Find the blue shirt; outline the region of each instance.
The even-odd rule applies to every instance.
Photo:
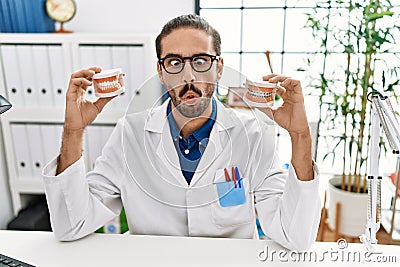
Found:
[[[178,155],[181,167],[182,173],[189,185],[194,174],[202,155],[203,154],[208,143],[209,137],[213,126],[216,119],[216,102],[214,98],[212,98],[212,113],[209,119],[201,128],[189,135],[187,140],[182,136],[180,131],[172,115],[171,110],[171,101],[168,105],[167,110],[167,115],[171,133]]]

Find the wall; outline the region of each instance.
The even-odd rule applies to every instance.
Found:
[[[114,0],[110,1],[102,0],[75,0],[77,7],[77,12],[74,18],[69,22],[65,23],[64,28],[78,32],[119,32],[142,33],[158,33],[163,25],[170,19],[178,15],[189,13],[194,13],[194,0]]]

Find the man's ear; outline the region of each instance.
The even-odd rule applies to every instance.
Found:
[[[162,72],[162,68],[160,63],[158,61],[157,64],[157,70],[160,82],[164,85],[163,77]]]
[[[217,80],[219,81],[221,79],[223,71],[224,65],[223,58],[220,58],[218,62],[217,73]]]

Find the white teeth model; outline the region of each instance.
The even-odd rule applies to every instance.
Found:
[[[113,88],[119,88],[120,86],[117,80],[113,81],[106,81],[98,84],[99,89],[101,90],[105,90]]]

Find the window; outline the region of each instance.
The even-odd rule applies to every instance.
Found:
[[[321,72],[324,67],[323,54],[316,53],[319,49],[318,45],[313,40],[311,29],[303,27],[308,19],[306,13],[312,13],[317,1],[302,0],[196,0],[196,12],[206,19],[220,32],[222,41],[222,56],[226,65],[242,73],[251,79],[259,79],[270,72],[265,52],[270,51],[273,71],[300,79],[307,94],[306,86],[311,83],[310,77],[307,72],[298,70],[307,68],[307,60],[312,52],[317,59],[309,72]],[[318,146],[317,160],[321,171],[326,173],[341,172],[340,159],[334,162],[334,168],[331,161],[323,162],[322,158],[331,147],[321,141]],[[278,134],[280,149],[280,156],[283,162],[290,162],[291,154],[287,152],[291,150],[288,133],[281,129]],[[317,97],[306,96],[306,106],[309,122],[318,121],[320,106]],[[381,155],[381,169],[387,174],[394,171],[395,165],[395,157],[388,155],[387,159]],[[333,7],[322,7],[317,12],[322,16],[327,16]],[[334,65],[342,55],[332,55],[333,60],[328,68]],[[396,4],[395,13],[400,13],[400,5]],[[338,20],[337,27],[341,26],[342,21]],[[387,56],[395,56],[396,52]]]

